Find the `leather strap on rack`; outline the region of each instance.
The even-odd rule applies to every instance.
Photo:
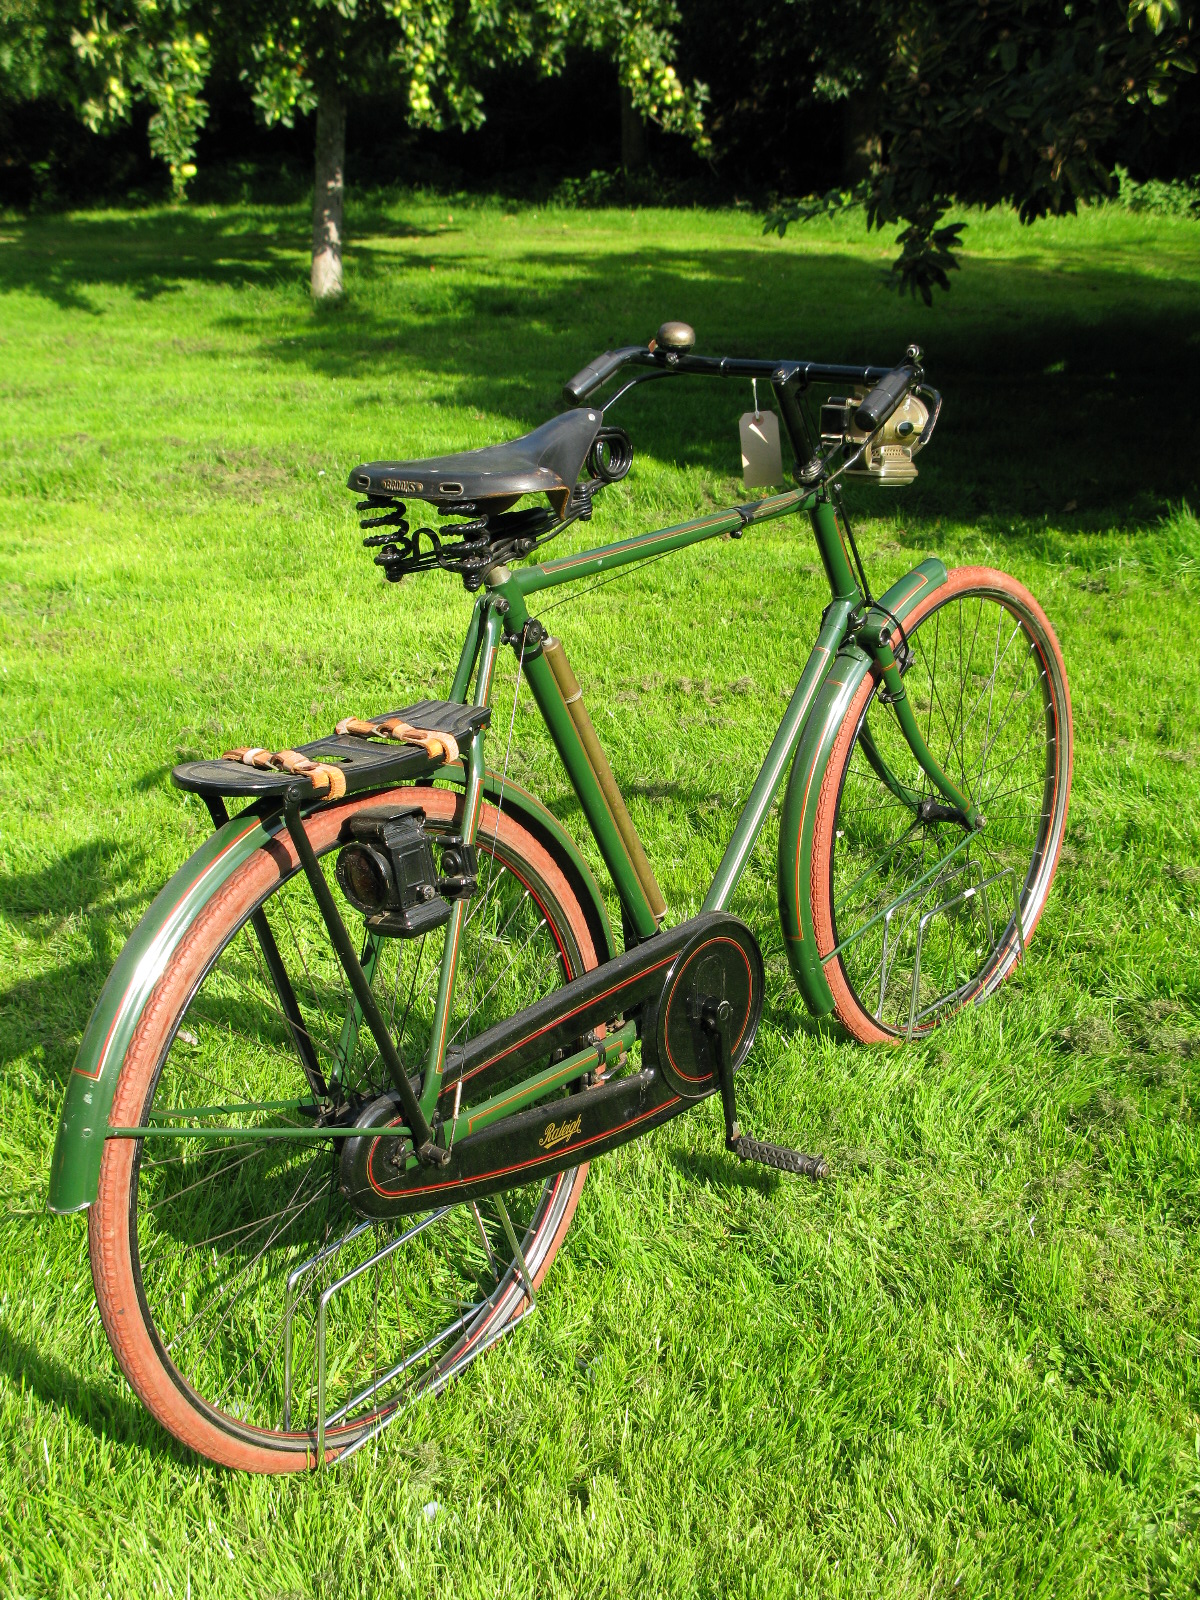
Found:
[[[450,763],[459,759],[459,746],[453,736],[445,732],[414,727],[398,716],[374,722],[354,717],[347,717],[338,722],[335,730],[338,735],[355,735],[365,737],[379,737],[423,748],[431,760]]]
[[[339,799],[346,794],[345,776],[338,765],[314,762],[302,753],[292,750],[273,752],[261,747],[247,747],[226,751],[221,758],[234,761],[263,770],[277,770],[299,777],[307,778],[318,793],[324,792],[329,799]]]

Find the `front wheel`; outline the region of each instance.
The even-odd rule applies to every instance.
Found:
[[[810,863],[810,892],[816,940],[839,1020],[862,1042],[892,1041],[925,1033],[963,1005],[987,999],[1014,968],[1044,909],[1065,831],[1072,772],[1071,710],[1065,667],[1052,627],[1033,596],[1013,578],[990,568],[962,568],[913,611],[904,625],[913,654],[902,683],[933,757],[986,818],[974,834],[948,812],[914,757],[873,671],[863,680],[836,736],[819,795]]]
[[[195,917],[148,1001],[121,1067],[109,1125],[132,1131],[107,1140],[89,1226],[92,1271],[103,1323],[124,1374],[150,1411],[174,1436],[215,1462],[274,1473],[313,1465],[319,1430],[331,1458],[363,1441],[417,1395],[437,1391],[526,1311],[572,1220],[587,1167],[514,1189],[496,1202],[452,1206],[383,1224],[358,1217],[339,1188],[339,1123],[388,1087],[382,1061],[351,997],[288,834],[281,831],[238,868]],[[450,1043],[460,1043],[597,963],[585,915],[560,862],[511,817],[485,805],[478,830],[479,884],[462,931]],[[365,939],[363,964],[408,1070],[419,1070],[428,1046],[444,929],[420,939]],[[316,811],[304,826],[349,929],[363,928],[336,885],[332,861],[349,819],[364,811],[420,805],[432,838],[452,837],[461,825],[461,797],[443,789],[415,788],[362,797]]]

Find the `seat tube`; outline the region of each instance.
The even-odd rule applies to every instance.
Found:
[[[544,659],[539,638],[534,647],[522,650],[523,672],[565,770],[570,779],[623,906],[639,939],[649,938],[658,930],[658,923],[595,774],[550,665]],[[508,605],[507,620],[513,636],[522,635],[532,620],[519,587],[509,575],[493,591]]]

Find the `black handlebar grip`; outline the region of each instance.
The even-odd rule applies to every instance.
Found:
[[[631,346],[606,352],[591,361],[563,386],[563,395],[570,403],[578,403],[598,388],[632,356],[643,353],[645,346]]]
[[[855,427],[865,433],[872,434],[886,422],[905,396],[916,375],[915,366],[906,362],[891,371],[877,383],[860,404],[854,416]]]

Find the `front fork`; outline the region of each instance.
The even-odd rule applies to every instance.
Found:
[[[878,696],[891,706],[903,734],[917,763],[946,802],[950,819],[958,820],[971,831],[982,829],[985,821],[977,806],[953,781],[933,756],[917,723],[887,631],[891,625],[889,618],[876,627],[872,622],[868,621],[857,633],[856,641],[871,657],[882,672],[882,689]],[[922,820],[930,820],[930,801],[899,780],[887,764],[864,723],[860,739],[866,759],[889,790]]]
[[[847,628],[850,638],[872,659],[882,674],[881,698],[892,705],[902,731],[920,768],[948,803],[949,815],[972,831],[983,825],[976,807],[944,771],[930,751],[916,721],[903,684],[901,671],[892,647],[891,629],[899,624],[891,612],[867,600],[865,613]],[[826,496],[819,499],[810,514],[815,537],[836,604],[855,609],[867,598],[860,588],[838,525],[833,502]],[[864,724],[861,738],[867,760],[888,789],[921,820],[931,820],[930,799],[917,794],[898,779],[885,762]],[[798,461],[808,459],[803,453],[807,446],[806,429],[792,390],[778,387],[776,391]]]

